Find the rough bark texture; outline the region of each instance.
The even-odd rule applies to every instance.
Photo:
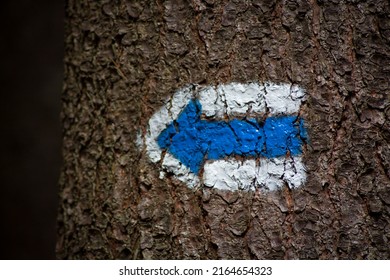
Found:
[[[61,181],[61,200],[57,250],[59,258],[110,259],[381,259],[390,257],[390,98],[390,11],[389,2],[384,0],[361,1],[355,0],[336,1],[310,0],[280,1],[275,0],[109,1],[67,0],[65,82],[63,98],[64,164]],[[308,178],[304,187],[291,190],[286,187],[276,192],[229,192],[212,189],[190,189],[173,177],[159,179],[159,170],[135,144],[137,132],[146,129],[149,117],[179,88],[190,83],[205,85],[233,82],[259,81],[288,82],[298,84],[305,88],[309,97],[300,113],[306,120],[311,141],[305,148],[304,155]]]

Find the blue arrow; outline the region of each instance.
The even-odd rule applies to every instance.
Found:
[[[289,152],[292,155],[298,155],[302,153],[302,145],[306,138],[306,131],[304,127],[303,120],[297,116],[291,116],[269,117],[261,124],[255,119],[236,119],[229,121],[210,121],[201,119],[201,105],[198,100],[192,100],[179,115],[178,119],[169,124],[167,128],[159,135],[157,141],[160,147],[167,150],[178,159],[194,173],[198,174],[204,161],[209,159],[214,160],[224,158],[233,155],[237,155],[247,157],[263,157],[270,158],[284,156]]]

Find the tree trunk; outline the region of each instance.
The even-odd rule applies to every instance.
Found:
[[[248,1],[234,0],[107,1],[67,0],[65,78],[62,119],[64,128],[63,152],[64,162],[60,183],[61,187],[57,251],[58,258],[71,259],[381,259],[390,257],[390,101],[389,95],[390,55],[390,2],[383,0],[349,1],[297,0],[293,1],[259,0]],[[302,186],[295,187],[285,184],[273,190],[267,190],[255,184],[248,190],[224,190],[208,187],[201,183],[192,188],[163,166],[161,161],[151,159],[143,142],[150,136],[150,119],[181,89],[197,85],[201,87],[233,84],[257,83],[263,85],[267,83],[299,85],[307,94],[298,113],[304,120],[309,139],[303,145],[302,157],[307,177]]]

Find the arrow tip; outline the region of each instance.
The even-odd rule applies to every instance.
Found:
[[[172,154],[179,159],[181,163],[188,167],[193,173],[197,174],[199,171],[202,163],[204,159],[204,155],[199,147],[197,141],[199,132],[197,129],[197,123],[200,122],[201,104],[196,100],[191,100],[185,108],[180,114],[177,119],[171,122],[166,129],[162,131],[157,140],[160,148],[168,150]]]

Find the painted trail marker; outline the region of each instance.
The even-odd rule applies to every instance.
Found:
[[[239,84],[239,82],[224,85],[200,87],[194,85],[178,90],[170,100],[150,118],[146,136],[138,142],[145,144],[146,150],[151,161],[162,164],[161,177],[170,172],[190,187],[199,186],[202,182],[205,186],[231,190],[243,189],[248,190],[258,187],[270,190],[274,190],[286,184],[291,188],[302,186],[307,178],[301,155],[303,146],[307,138],[303,119],[297,115],[305,94],[300,87],[288,84],[258,83]]]

